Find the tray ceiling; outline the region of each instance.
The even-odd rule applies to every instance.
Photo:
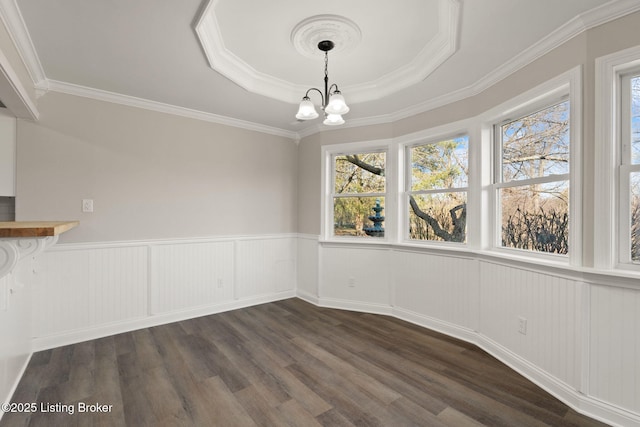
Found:
[[[378,99],[422,81],[456,51],[458,37],[459,0],[405,0],[400,7],[394,2],[376,2],[375,12],[363,14],[362,10],[370,8],[371,1],[353,1],[330,10],[341,14],[326,14],[327,6],[321,3],[303,8],[293,8],[290,0],[275,0],[268,2],[257,2],[250,0],[210,0],[195,28],[212,68],[249,91],[287,102],[298,103],[308,87],[318,86],[323,77],[324,53],[317,48],[318,41],[331,40],[336,46],[329,54],[329,75],[349,97],[351,104]],[[289,9],[285,19],[264,19],[272,14]],[[243,17],[243,25],[237,25],[233,17],[241,16],[246,9],[254,12]],[[256,37],[247,37],[247,31],[251,32]]]
[[[329,75],[331,83],[337,83],[352,110],[345,117],[348,126],[392,120],[474,94],[587,28],[640,9],[638,0],[401,0],[394,2],[379,0],[327,0],[320,2],[273,0],[268,2],[249,0],[0,0],[0,11],[20,49],[37,88],[76,94],[295,137],[324,129],[319,123],[295,121],[297,105],[307,88],[323,85],[324,61],[322,53],[313,54],[313,42],[331,28],[318,28],[313,19],[332,17],[336,23],[337,45],[344,44],[329,54]]]

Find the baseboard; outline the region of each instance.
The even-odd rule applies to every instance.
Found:
[[[463,327],[431,317],[427,316],[405,309],[394,307],[393,310],[392,315],[397,318],[444,334],[459,339],[476,344],[477,336],[477,332],[471,329]]]
[[[640,427],[640,416],[610,404],[585,395],[567,384],[550,375],[545,371],[482,334],[476,334],[475,344],[491,355],[519,373],[576,411],[582,414],[611,425],[623,427]]]
[[[305,291],[301,290],[297,290],[296,293],[296,297],[297,297],[305,301],[315,305],[320,306],[319,298],[317,296]]]
[[[391,315],[393,311],[391,307],[385,304],[364,303],[356,301],[328,298],[319,298],[318,306],[326,308],[330,308],[369,313],[387,315]]]
[[[70,331],[60,334],[33,339],[32,344],[33,351],[40,351],[53,348],[132,331],[136,330],[209,315],[243,308],[295,297],[297,293],[292,290],[278,293],[229,301],[218,304],[160,314],[117,322],[92,328]]]

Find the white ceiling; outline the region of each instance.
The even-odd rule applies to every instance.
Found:
[[[341,16],[355,23],[361,32],[361,40],[345,51],[329,53],[329,82],[338,84],[351,108],[345,119],[349,125],[388,120],[426,110],[442,103],[474,94],[583,30],[640,8],[640,0],[406,0],[325,0],[321,2],[288,0],[15,0],[29,37],[16,37],[38,88],[64,91],[169,111],[242,126],[256,126],[289,136],[302,135],[322,129],[321,121],[296,122],[297,102],[305,93],[294,94],[300,87],[323,86],[324,60],[321,51],[316,58],[300,53],[292,43],[291,34],[298,22],[313,16],[328,14]],[[444,26],[449,25],[448,39],[454,48],[447,54],[431,51],[422,65],[400,72],[417,59]],[[211,11],[220,48],[211,50],[202,45],[195,27]],[[264,81],[274,81],[293,92],[285,97],[264,89]],[[211,64],[226,56],[242,66],[212,69]],[[447,7],[456,16],[443,18],[442,10]],[[14,17],[9,27],[15,30],[20,22]],[[433,64],[428,61],[439,55],[443,60]],[[353,103],[349,97],[349,87],[353,92]]]

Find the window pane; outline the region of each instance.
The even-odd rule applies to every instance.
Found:
[[[569,102],[565,101],[501,126],[502,160],[502,182],[569,173]]]
[[[384,237],[384,210],[378,213],[373,210],[379,201],[380,208],[384,209],[385,203],[384,197],[334,197],[334,235],[339,236],[361,236]],[[375,220],[376,214],[382,221]],[[376,223],[380,224],[376,227]]]
[[[446,193],[424,194],[410,196],[409,223],[409,239],[441,241],[466,242],[466,192],[450,192]]]
[[[631,79],[631,164],[640,164],[640,76]]]
[[[569,187],[568,181],[499,189],[501,209],[502,246],[548,253],[567,254],[569,239]]]
[[[378,193],[385,192],[385,161],[386,153],[366,153],[362,154],[354,154],[337,156],[335,159],[335,175],[334,190],[335,194],[345,194]]]
[[[411,175],[411,191],[467,187],[468,183],[467,173],[468,169],[468,137],[464,136],[441,142],[410,147]]]
[[[630,214],[631,247],[631,259],[635,262],[640,262],[640,172],[632,172],[630,178],[631,199]]]

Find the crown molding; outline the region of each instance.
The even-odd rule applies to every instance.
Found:
[[[22,83],[16,72],[12,66],[10,60],[0,50],[0,97],[3,103],[13,115],[21,119],[36,120],[39,118],[39,113],[36,105],[29,92]]]
[[[621,17],[633,12],[640,10],[640,2],[636,0],[612,0],[600,6],[577,16],[534,44],[506,63],[502,65],[473,85],[472,96],[485,90],[565,43],[576,36],[590,29]]]
[[[298,132],[281,129],[246,121],[157,102],[47,79],[15,0],[0,0],[0,18],[5,25],[33,81],[37,94],[50,90],[172,114],[285,137],[298,141],[303,138],[329,129],[321,125],[314,125]],[[350,120],[340,128],[366,126],[393,122],[477,95],[522,68],[579,34],[587,30],[640,10],[640,2],[636,0],[611,0],[601,6],[579,15],[509,61],[491,72],[473,84],[466,87],[389,114]],[[38,113],[34,102],[27,102],[28,115],[37,120]],[[15,72],[9,68],[10,74]],[[19,93],[26,93],[24,89]]]
[[[507,62],[495,69],[473,84],[468,86],[390,114],[389,117],[393,122],[477,95],[565,43],[574,37],[590,29],[640,10],[640,2],[636,0],[611,0],[603,5],[577,16]]]
[[[45,84],[36,85],[37,89],[62,93],[143,109],[189,118],[245,129],[287,138],[295,140],[299,139],[299,135],[295,132],[220,115],[205,112],[149,100],[83,86],[54,80],[46,80]]]
[[[21,13],[16,3],[16,0],[0,0],[0,18],[6,27],[11,38],[32,80],[36,84],[46,79],[45,73],[41,64]]]
[[[295,85],[260,72],[256,70],[226,48],[214,11],[217,0],[212,0],[205,8],[200,18],[195,26],[195,30],[209,64],[211,68],[223,75],[247,91],[267,96],[271,98],[290,103],[299,103],[299,93],[306,91],[306,87]]]

